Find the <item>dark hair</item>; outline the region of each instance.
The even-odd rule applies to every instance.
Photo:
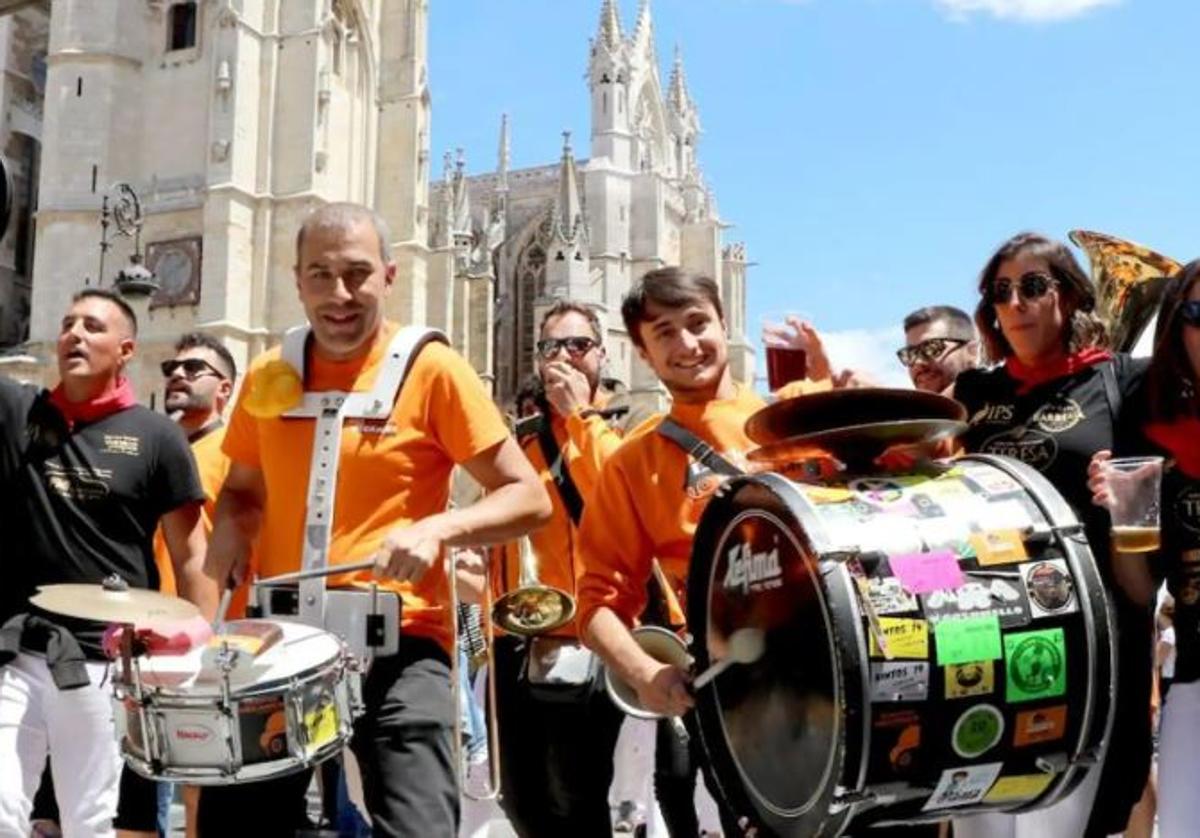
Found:
[[[184,334],[177,341],[174,347],[176,353],[189,349],[198,348],[209,350],[215,354],[225,369],[226,376],[231,383],[236,382],[237,374],[237,368],[233,356],[221,341],[210,334],[196,331]]]
[[[366,222],[372,226],[378,238],[380,259],[385,265],[391,262],[391,234],[386,222],[378,212],[368,207],[350,202],[334,202],[317,207],[304,218],[296,236],[296,261],[299,268],[300,255],[304,239],[308,232],[319,229],[345,230],[359,223]]]
[[[981,273],[978,284],[981,299],[975,311],[975,320],[988,361],[999,362],[1012,354],[1012,349],[1000,328],[989,291],[1003,263],[1020,256],[1028,256],[1045,261],[1057,289],[1067,323],[1062,336],[1064,349],[1071,353],[1087,348],[1107,346],[1107,333],[1103,323],[1095,313],[1095,291],[1093,283],[1064,244],[1037,233],[1023,232],[1004,242],[991,257]]]
[[[623,321],[630,338],[636,346],[645,348],[638,326],[647,319],[646,310],[649,302],[665,308],[675,309],[698,303],[709,302],[723,322],[724,315],[717,284],[712,278],[686,271],[678,267],[670,266],[650,271],[634,283],[623,299],[621,309]]]
[[[570,313],[575,313],[585,317],[599,344],[603,344],[603,331],[598,317],[592,308],[583,303],[566,299],[556,301],[546,312],[541,319],[538,332],[540,336],[550,320]]]
[[[116,292],[109,289],[87,287],[75,293],[71,299],[72,305],[86,299],[93,298],[107,300],[120,310],[130,326],[132,336],[136,338],[138,331],[138,322],[135,312],[125,299]]]
[[[1165,284],[1159,308],[1154,337],[1153,355],[1146,376],[1148,400],[1147,408],[1152,421],[1169,421],[1185,416],[1200,416],[1200,383],[1191,367],[1183,339],[1184,324],[1180,312],[1182,305],[1200,281],[1200,259],[1190,262]]]
[[[950,327],[951,337],[959,337],[970,340],[975,338],[975,331],[973,321],[967,313],[956,307],[943,305],[922,307],[904,317],[903,328],[905,332],[915,328],[936,322],[946,322]]]

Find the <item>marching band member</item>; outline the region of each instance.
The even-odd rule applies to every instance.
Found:
[[[403,599],[398,652],[375,658],[363,684],[366,714],[357,721],[352,746],[363,770],[364,790],[376,836],[448,836],[456,834],[459,818],[458,773],[451,733],[457,709],[452,701],[447,577],[436,569],[448,548],[513,539],[542,523],[550,512],[549,500],[475,372],[462,357],[440,342],[430,341],[417,349],[389,412],[378,419],[345,419],[338,444],[340,462],[326,560],[331,566],[374,558],[382,585]],[[315,423],[283,417],[281,409],[300,403],[305,392],[371,392],[376,379],[391,372],[389,347],[398,327],[383,317],[383,304],[397,277],[385,224],[372,210],[354,204],[329,204],[312,212],[297,235],[296,284],[310,330],[299,352],[303,378],[273,350],[253,362],[233,412],[223,448],[233,461],[218,502],[209,562],[214,577],[243,576],[254,538],[262,577],[298,570],[305,546],[306,500]],[[288,835],[303,822],[304,794],[310,772],[277,780],[202,790],[199,821],[201,834]],[[447,510],[451,470],[457,462],[488,491],[473,505]],[[330,585],[354,589],[370,584],[371,572],[331,578]]]
[[[766,404],[752,389],[736,384],[730,374],[724,316],[715,281],[671,267],[649,272],[634,285],[621,305],[625,326],[641,358],[650,365],[671,394],[673,404],[667,417],[655,417],[638,426],[607,462],[586,511],[580,533],[579,623],[585,640],[617,675],[632,686],[644,708],[667,716],[683,716],[693,707],[687,671],[652,659],[629,633],[646,606],[656,557],[676,595],[682,601],[695,528],[705,504],[723,478],[739,472],[743,454],[754,446],[743,430],[747,418]],[[656,793],[672,836],[697,835],[696,816],[689,789],[662,788],[663,772],[656,772]],[[689,768],[672,774],[693,783],[699,760],[694,746],[682,754]],[[721,805],[721,817],[727,835],[741,834],[732,814]],[[678,440],[701,444],[691,456]],[[722,799],[710,783],[719,807]]]
[[[114,573],[134,588],[157,588],[159,579],[150,542],[160,521],[180,593],[211,617],[216,607],[216,584],[204,574],[203,494],[184,435],[172,421],[139,405],[124,372],[136,349],[137,321],[128,304],[110,290],[86,289],[75,295],[62,321],[56,349],[60,384],[47,392],[0,377],[0,526],[6,551],[4,603],[0,618],[7,620],[0,641],[0,835],[29,835],[30,809],[48,755],[63,833],[69,835],[112,835],[122,767],[113,726],[109,689],[104,684],[108,667],[101,643],[103,624],[48,615],[29,606],[28,599],[41,584],[98,583]],[[155,815],[154,785],[146,784],[145,811],[133,812],[127,800],[121,803],[121,820],[153,826]]]
[[[509,633],[497,636],[495,651],[496,700],[501,751],[502,807],[520,836],[612,836],[608,794],[613,775],[613,755],[623,716],[607,695],[592,666],[582,664],[591,653],[581,646],[574,620],[559,628],[528,638]],[[553,512],[549,523],[529,537],[539,582],[574,596],[579,522],[594,488],[603,464],[622,441],[602,411],[607,400],[600,383],[605,356],[600,323],[594,312],[581,302],[559,301],[543,315],[535,350],[539,382],[536,428],[519,439],[523,452],[540,476],[552,500]],[[521,584],[519,550],[508,544],[493,580],[500,582],[497,593],[512,592]],[[561,664],[572,658],[569,674],[542,673],[539,665],[549,654]]]
[[[1150,767],[1149,697],[1150,693],[1150,614],[1112,586],[1107,515],[1093,507],[1087,481],[1088,462],[1096,450],[1112,448],[1122,403],[1130,398],[1145,368],[1140,362],[1106,351],[1106,329],[1094,312],[1096,294],[1090,280],[1064,245],[1030,232],[1009,238],[991,257],[980,276],[976,322],[988,360],[999,366],[961,371],[952,395],[967,408],[969,428],[959,440],[970,453],[1002,454],[1019,459],[1047,476],[1082,521],[1113,607],[1119,673],[1114,729],[1103,763],[1064,802],[1025,815],[980,815],[954,820],[954,834],[960,838],[1000,838],[1042,835],[1106,835],[1123,831],[1131,809],[1141,795]]]
[[[1164,690],[1158,769],[1158,827],[1164,838],[1193,835],[1200,815],[1200,800],[1195,793],[1193,768],[1197,766],[1197,724],[1200,719],[1200,607],[1200,461],[1200,261],[1193,261],[1166,285],[1161,302],[1150,366],[1140,391],[1128,402],[1116,453],[1123,455],[1157,454],[1169,459],[1162,479],[1161,516],[1161,548],[1157,553],[1113,554],[1115,578],[1127,595],[1140,606],[1153,607],[1158,586],[1164,577],[1174,602],[1174,621],[1177,649],[1173,681],[1169,694]],[[1096,501],[1107,508],[1114,492],[1102,464],[1110,455],[1104,450],[1093,459],[1090,482]]]

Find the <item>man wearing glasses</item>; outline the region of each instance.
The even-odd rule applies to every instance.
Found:
[[[965,312],[952,306],[932,306],[919,309],[909,314],[903,322],[907,345],[896,351],[898,358],[908,370],[914,386],[919,390],[950,395],[956,378],[962,371],[976,367],[979,360],[979,346],[973,322]]]
[[[610,702],[590,663],[592,654],[582,646],[574,620],[556,629],[531,638],[502,634],[496,640],[495,661],[502,772],[502,806],[520,836],[570,835],[574,838],[612,835],[608,796],[613,774],[613,754],[623,716]],[[524,452],[551,496],[553,510],[550,522],[529,536],[541,583],[575,596],[577,526],[604,463],[622,440],[610,425],[600,378],[605,358],[601,326],[595,313],[584,304],[561,300],[543,315],[536,349],[537,385],[531,398],[541,416],[523,421],[516,428]],[[519,587],[519,556],[515,545],[508,545],[491,579],[497,595]],[[540,660],[560,660],[562,672],[541,670]]]

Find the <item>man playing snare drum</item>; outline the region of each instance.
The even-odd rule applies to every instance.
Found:
[[[403,599],[398,652],[376,658],[364,682],[365,715],[357,721],[352,746],[363,769],[365,798],[377,836],[449,836],[457,833],[459,815],[449,657],[451,644],[446,573],[439,571],[446,548],[511,540],[543,522],[550,512],[548,497],[477,376],[464,359],[440,342],[429,342],[417,350],[389,413],[377,420],[346,418],[340,432],[340,463],[326,560],[334,566],[374,558],[382,587]],[[267,577],[300,569],[315,420],[282,417],[302,397],[276,349],[253,361],[231,419],[223,449],[233,461],[218,502],[209,558],[215,576],[243,575],[251,543],[256,537],[260,576]],[[387,228],[373,211],[350,203],[317,208],[304,222],[297,237],[296,283],[312,331],[302,353],[305,391],[369,391],[388,367],[387,349],[398,327],[383,318],[382,307],[396,277]],[[200,809],[200,834],[290,835],[302,823],[308,771],[298,777],[203,790]],[[450,473],[458,462],[488,491],[476,504],[447,511]],[[331,587],[364,588],[373,578],[370,571],[331,577]]]

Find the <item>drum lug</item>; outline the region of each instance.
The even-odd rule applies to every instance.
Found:
[[[830,814],[836,814],[851,806],[874,801],[876,797],[875,792],[865,789],[859,790],[844,790],[836,791],[830,805]]]
[[[1102,757],[1100,750],[1094,748],[1080,753],[1073,761],[1073,765],[1090,766],[1098,765],[1101,761]]]
[[[1072,761],[1066,753],[1060,752],[1059,753],[1047,754],[1037,757],[1035,763],[1038,769],[1045,773],[1050,773],[1057,774],[1064,773],[1070,766]],[[1082,754],[1074,761],[1081,764],[1091,764],[1085,761],[1086,754]]]

